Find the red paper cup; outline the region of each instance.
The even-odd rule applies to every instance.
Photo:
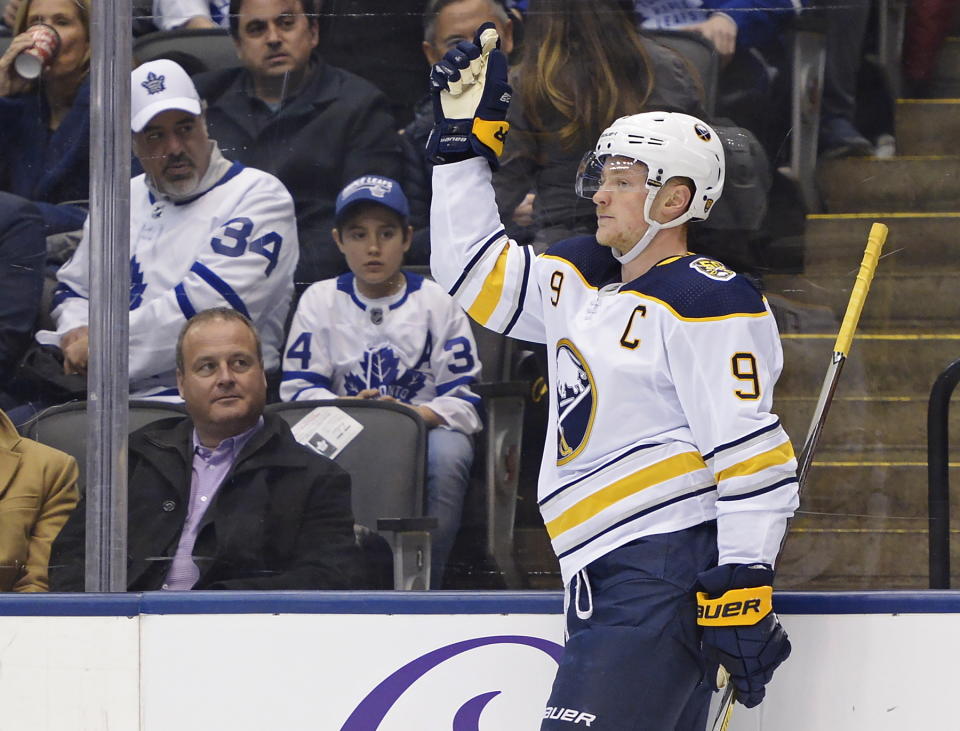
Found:
[[[54,28],[45,24],[37,24],[26,30],[33,35],[33,45],[20,53],[16,58],[14,63],[15,69],[20,76],[25,79],[35,79],[40,75],[44,67],[55,58],[60,48],[60,36]]]

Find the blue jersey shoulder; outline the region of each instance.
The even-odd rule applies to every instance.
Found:
[[[697,255],[687,255],[659,264],[642,276],[624,286],[623,290],[632,291],[655,298],[664,302],[683,318],[700,319],[748,314],[760,314],[767,311],[762,297],[750,280],[728,268],[717,260]]]
[[[549,247],[545,253],[546,255],[562,259],[575,267],[590,285],[598,288],[610,282],[619,281],[620,273],[620,265],[612,255],[610,249],[599,244],[594,236],[582,236],[560,241]]]

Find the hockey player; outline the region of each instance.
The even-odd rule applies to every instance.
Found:
[[[175,378],[175,344],[181,327],[197,311],[227,305],[249,317],[262,335],[266,370],[277,370],[284,326],[293,292],[293,273],[300,255],[292,199],[284,186],[273,175],[225,159],[214,141],[209,139],[199,96],[185,70],[170,60],[157,60],[142,65],[132,72],[132,115],[133,149],[146,172],[130,180],[130,265],[131,269],[129,369],[132,396],[180,401]],[[40,343],[61,347],[66,373],[86,373],[88,354],[88,261],[90,246],[88,223],[74,257],[58,271],[52,311],[57,330],[36,333]]]
[[[481,370],[468,319],[437,283],[400,269],[412,239],[408,202],[398,182],[389,178],[368,174],[345,186],[336,201],[336,225],[332,234],[351,271],[338,277],[315,283],[304,292],[292,322],[285,351],[281,397],[285,401],[350,397],[385,400],[410,405],[428,424],[427,473],[428,514],[439,519],[433,535],[431,586],[441,587],[444,568],[458,529],[474,453],[471,435],[481,429],[477,408],[480,398],[469,389]]]
[[[698,119],[680,113],[644,113],[617,119],[600,137],[577,173],[577,191],[595,203],[598,233],[560,242],[539,256],[505,237],[489,181],[509,125],[503,122],[510,99],[505,57],[496,48],[496,32],[484,25],[474,43],[460,43],[432,70],[436,124],[427,149],[435,161],[431,218],[433,274],[475,320],[501,333],[546,344],[549,355],[550,414],[539,485],[539,506],[559,561],[567,599],[567,643],[541,729],[570,729],[578,717],[594,731],[688,731],[705,727],[710,687],[719,662],[731,673],[739,701],[750,707],[760,703],[775,668],[788,656],[791,646],[772,609],[773,566],[787,523],[797,504],[796,463],[790,441],[770,408],[782,358],[775,321],[763,297],[746,280],[717,261],[686,252],[686,224],[706,218],[724,188],[724,157],[714,130]]]

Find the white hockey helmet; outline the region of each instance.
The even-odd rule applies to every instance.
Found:
[[[645,164],[648,170],[646,185],[648,193],[644,208],[644,216],[651,229],[649,237],[645,237],[644,248],[658,229],[675,227],[689,220],[705,220],[722,193],[725,167],[722,145],[715,131],[707,124],[693,116],[674,112],[647,112],[619,118],[601,134],[594,149],[583,158],[576,178],[576,193],[590,199],[596,191],[602,190],[602,175],[605,161],[611,157],[621,157]],[[650,211],[655,196],[664,183],[675,177],[684,177],[692,181],[695,189],[689,208],[684,214],[669,223],[661,224],[651,220]]]

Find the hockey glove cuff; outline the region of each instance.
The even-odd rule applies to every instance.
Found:
[[[498,166],[498,158],[502,153],[509,125],[505,120],[512,93],[508,80],[507,58],[499,49],[499,38],[492,23],[484,23],[478,30],[473,43],[463,41],[446,53],[442,60],[432,68],[430,80],[435,120],[435,125],[427,144],[427,156],[437,164],[455,162],[472,157],[484,156],[495,171]]]
[[[725,666],[737,691],[736,699],[747,707],[757,706],[763,699],[765,691],[764,686],[771,680],[774,670],[790,655],[791,645],[772,608],[772,590],[773,570],[765,564],[743,565],[724,564],[702,573],[697,578],[705,591],[697,593],[698,611],[698,624],[703,628],[702,649],[706,658]]]

